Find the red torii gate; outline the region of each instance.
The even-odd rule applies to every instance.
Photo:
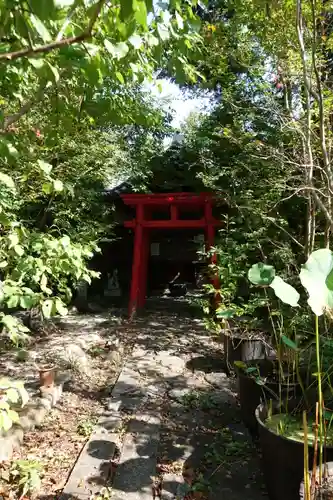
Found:
[[[147,271],[149,252],[149,233],[151,229],[188,229],[193,228],[204,229],[206,236],[206,250],[209,250],[214,244],[215,230],[217,226],[221,225],[221,222],[213,217],[212,209],[215,199],[212,193],[202,193],[198,194],[188,193],[171,193],[167,194],[124,194],[120,196],[126,205],[136,208],[136,215],[133,220],[125,221],[124,226],[134,230],[134,245],[133,254],[132,275],[129,306],[129,315],[131,316],[139,308],[144,307],[147,285]],[[179,208],[184,207],[194,209],[202,208],[204,214],[202,218],[196,220],[179,218]],[[160,208],[162,207],[170,207],[170,218],[166,220],[153,220],[151,217],[152,209]],[[219,285],[218,277],[214,278],[214,284],[217,289]],[[212,255],[212,263],[216,262],[216,256]]]

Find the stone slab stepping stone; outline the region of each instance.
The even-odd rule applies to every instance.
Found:
[[[137,416],[130,422],[129,430],[125,437],[121,455],[112,489],[112,500],[152,500],[152,491],[153,479],[156,474],[156,465],[157,455],[160,433],[160,419],[158,414],[142,414]]]
[[[72,471],[68,481],[59,500],[66,500],[69,498],[75,498],[75,500],[90,500],[91,496],[98,493],[106,484],[111,475],[111,463],[116,451],[117,434],[109,433],[101,431],[96,431],[91,437],[84,447]]]

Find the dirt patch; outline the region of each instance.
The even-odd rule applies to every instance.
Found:
[[[75,336],[80,335],[82,344],[85,348],[85,354],[89,359],[89,374],[85,374],[75,370],[70,370],[71,378],[69,382],[65,384],[63,394],[60,400],[46,416],[40,427],[25,433],[23,443],[20,449],[15,452],[11,461],[0,465],[0,493],[5,498],[16,500],[20,498],[23,484],[18,488],[18,483],[23,477],[23,471],[14,480],[13,473],[13,464],[23,460],[28,466],[28,471],[26,479],[31,477],[35,468],[42,483],[35,494],[29,494],[21,499],[34,499],[47,497],[56,500],[60,495],[68,476],[80,453],[82,448],[92,432],[100,414],[105,410],[106,399],[110,394],[122,368],[124,347],[126,343],[126,327],[121,328],[121,332],[118,336],[118,344],[116,348],[110,341],[116,333],[110,329],[110,325],[102,324],[100,319],[88,317],[85,320],[86,336],[81,317],[79,327],[71,329],[71,342],[75,341]],[[10,358],[11,354],[7,352],[7,374],[18,374],[17,364]],[[49,342],[44,338],[45,349],[56,343],[56,338],[61,336],[61,329],[49,337]],[[22,380],[27,380],[30,367],[30,362],[23,364],[20,372]]]

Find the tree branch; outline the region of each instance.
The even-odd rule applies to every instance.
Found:
[[[8,62],[23,57],[28,57],[43,53],[47,53],[53,50],[66,46],[72,45],[76,43],[79,43],[91,37],[93,28],[97,20],[106,1],[107,0],[99,0],[96,6],[95,11],[91,18],[87,29],[80,34],[73,37],[69,37],[49,43],[33,49],[31,48],[22,49],[18,51],[12,52],[8,52],[0,54],[0,61],[4,61]]]
[[[29,112],[33,105],[38,102],[42,99],[46,90],[47,82],[40,83],[40,85],[34,97],[21,106],[21,108],[15,113],[4,118],[3,126],[2,129],[5,130],[20,119],[24,115]]]

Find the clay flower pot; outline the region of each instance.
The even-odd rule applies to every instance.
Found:
[[[40,383],[41,388],[42,387],[50,387],[54,385],[56,371],[54,366],[46,365],[38,367]]]

